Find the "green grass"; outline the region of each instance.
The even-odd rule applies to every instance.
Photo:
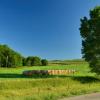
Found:
[[[83,94],[87,93],[96,92],[100,91],[100,80],[96,79],[94,76],[95,74],[90,73],[90,68],[89,70],[88,64],[73,65],[72,63],[72,65],[60,66],[39,66],[19,68],[0,68],[0,100],[58,100],[58,98],[66,97],[71,96]],[[57,69],[75,69],[79,71],[73,75],[74,74],[66,75],[59,75],[41,76],[37,76],[27,77],[22,75],[22,72],[25,70],[32,70],[34,69],[38,69],[36,70],[42,69],[40,70]]]
[[[51,66],[37,66],[29,67],[25,67],[11,68],[0,68],[0,73],[22,73],[22,71],[27,70],[47,70],[52,69],[50,70],[54,69],[52,70],[61,69],[74,69],[78,71],[82,71],[80,72],[84,71],[82,72],[86,71],[85,72],[90,70],[88,66],[88,64],[84,64],[76,65],[78,64],[74,65],[76,64],[73,64],[69,65],[65,65]]]

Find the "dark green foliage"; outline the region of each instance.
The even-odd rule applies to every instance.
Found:
[[[26,58],[24,56],[22,59],[22,65],[25,66],[26,66]]]
[[[82,38],[82,52],[83,56],[85,59],[85,60],[89,62],[91,69],[91,71],[96,72],[98,74],[100,74],[100,6],[99,6],[97,7],[96,7],[92,10],[90,12],[90,18],[85,17],[81,19],[81,24],[80,31]]]
[[[32,66],[40,66],[41,64],[41,59],[39,57],[35,56],[34,58],[33,56],[32,62]]]
[[[0,67],[13,67],[22,66],[22,56],[18,53],[14,51],[6,45],[0,45]]]
[[[38,57],[30,56],[26,58],[26,63],[25,61],[26,66],[40,66],[41,64],[41,59]]]
[[[30,56],[26,58],[26,66],[31,66],[32,60],[32,56],[31,58]]]
[[[47,66],[48,65],[48,61],[45,59],[43,59],[41,60],[42,66]]]

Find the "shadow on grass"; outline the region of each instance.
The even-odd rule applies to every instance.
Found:
[[[27,76],[20,74],[14,74],[12,73],[13,74],[9,73],[5,74],[7,73],[2,73],[1,75],[0,73],[0,78],[32,78],[36,79],[45,78],[57,78],[55,77],[62,78],[72,78],[70,79],[75,80],[80,82],[84,84],[86,83],[99,82],[100,82],[100,80],[92,76],[79,76],[65,75],[39,75]]]
[[[20,74],[7,73],[6,75],[6,73],[2,73],[2,75],[0,72],[0,78],[33,78],[37,79],[42,78],[51,78],[60,77],[57,75],[37,75],[27,76]]]
[[[75,80],[79,81],[84,84],[87,83],[100,82],[100,80],[95,77],[91,76],[87,76],[81,77],[83,76],[79,76],[75,77],[72,77],[73,80]]]

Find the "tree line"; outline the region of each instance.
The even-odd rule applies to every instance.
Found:
[[[34,56],[23,57],[20,53],[17,52],[12,49],[7,45],[0,45],[0,67],[12,67],[27,66],[44,66],[48,65],[48,61],[45,59],[41,59],[40,57]]]

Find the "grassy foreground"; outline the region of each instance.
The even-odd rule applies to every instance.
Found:
[[[81,94],[95,92],[100,91],[100,80],[94,78],[94,74],[91,74],[89,71],[88,65],[86,64],[83,64],[79,65],[72,65],[60,66],[56,66],[36,67],[38,66],[34,67],[16,68],[10,68],[8,69],[4,68],[0,68],[0,100],[58,100],[58,98],[66,97],[68,96],[79,95]],[[64,76],[60,75],[50,76],[38,76],[26,77],[22,75],[22,71],[26,70],[30,69],[28,70],[37,69],[75,69],[79,71],[76,74],[72,75],[71,74],[69,75]]]

